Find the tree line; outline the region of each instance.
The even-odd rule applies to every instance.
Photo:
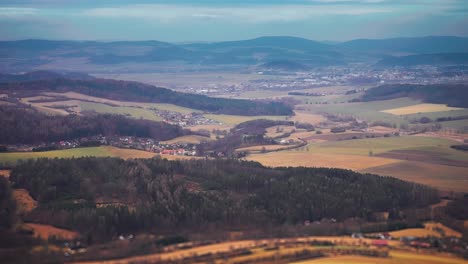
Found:
[[[267,168],[255,162],[225,159],[173,161],[158,158],[143,160],[125,160],[114,158],[78,158],[74,159],[42,159],[23,161],[12,170],[10,178],[16,188],[25,188],[39,203],[39,207],[27,215],[27,220],[51,224],[76,230],[102,238],[124,233],[160,230],[194,230],[213,225],[221,227],[270,226],[289,224],[293,225],[325,218],[334,218],[341,220],[351,217],[371,219],[371,213],[384,211],[393,212],[390,216],[396,219],[400,217],[399,210],[423,207],[438,201],[437,190],[421,185],[402,181],[394,178],[358,173],[349,170],[317,168]],[[98,201],[107,201],[109,206],[97,206]]]
[[[105,114],[94,114],[83,116],[78,115],[56,116],[50,116],[37,111],[32,108],[23,106],[14,106],[0,105],[0,144],[31,144],[45,142],[54,142],[62,140],[66,140],[99,135],[108,136],[132,136],[150,138],[157,140],[166,140],[191,133],[177,126],[165,123],[139,119],[132,119],[121,115]]]
[[[0,91],[3,93],[20,93],[24,95],[36,95],[42,92],[75,92],[91,96],[115,100],[139,102],[164,103],[168,103],[190,108],[222,114],[241,115],[251,116],[260,115],[289,115],[293,114],[292,107],[280,102],[268,101],[258,101],[236,99],[214,98],[203,95],[176,92],[168,89],[153,86],[136,82],[124,81],[119,81],[107,79],[83,80],[59,79],[43,80],[25,82],[0,83]]]

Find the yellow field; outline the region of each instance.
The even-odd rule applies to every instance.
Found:
[[[426,223],[424,228],[412,228],[406,229],[390,232],[390,235],[395,238],[398,238],[406,236],[420,237],[422,238],[431,236],[434,237],[439,237],[439,238],[444,236],[449,237],[455,237],[462,238],[462,233],[458,232],[439,223]],[[436,231],[438,230],[443,230],[443,235]]]
[[[380,111],[382,112],[391,114],[396,115],[405,115],[421,113],[434,112],[441,112],[455,110],[463,110],[463,108],[449,107],[447,105],[441,104],[429,104],[425,103],[423,104],[419,104],[403,107],[384,110]]]
[[[103,148],[106,148],[108,152],[112,156],[119,157],[124,159],[143,158],[151,158],[155,156],[156,155],[155,153],[138,150],[128,149],[124,149],[113,147],[109,147],[107,146]]]
[[[210,114],[203,115],[207,118],[229,125],[236,125],[243,122],[260,119],[281,120],[286,120],[288,116],[244,116],[230,115]]]
[[[306,123],[312,124],[315,125],[326,120],[326,118],[325,117],[321,115],[304,112],[299,111],[295,111],[295,115],[288,120],[290,120],[295,122]]]
[[[468,192],[468,167],[459,167],[434,164],[412,161],[404,161],[396,163],[391,163],[380,166],[366,168],[361,170],[361,172],[365,172],[388,176],[392,176],[406,181],[410,181],[424,184],[435,187],[442,190],[453,191]]]
[[[362,170],[367,168],[386,165],[401,162],[401,161],[392,159],[376,157],[360,156],[316,153],[295,151],[287,151],[283,152],[274,152],[263,154],[252,154],[245,159],[259,162],[266,166],[277,167],[283,166],[287,167],[289,166],[294,167],[298,166],[313,167],[331,167],[355,170]]]
[[[335,257],[321,258],[312,260],[297,262],[293,264],[466,264],[468,261],[448,255],[428,255],[421,253],[419,254],[410,252],[398,251],[390,251],[390,257],[386,258],[378,258],[359,256],[339,256]]]
[[[186,136],[183,136],[179,137],[169,140],[165,141],[161,141],[161,143],[167,144],[184,143],[194,144],[198,144],[205,141],[210,141],[211,139],[206,137],[195,135],[190,135]]]

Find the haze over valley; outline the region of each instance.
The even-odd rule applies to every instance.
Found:
[[[0,263],[401,263],[468,263],[468,36],[464,1],[340,1],[181,1],[114,1],[96,3],[92,1],[22,1],[0,3],[0,42]]]

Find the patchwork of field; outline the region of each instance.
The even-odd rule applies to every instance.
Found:
[[[111,79],[136,81],[162,87],[177,89],[186,89],[187,86],[206,89],[214,85],[234,85],[249,81],[249,80],[268,79],[274,79],[276,76],[253,73],[233,73],[232,71],[218,72],[220,71],[212,72],[180,72],[180,69],[175,69],[176,73],[166,72],[169,66],[165,66],[164,72],[141,73],[103,74],[93,74],[99,78],[107,78]],[[180,65],[175,67],[180,68]]]
[[[70,113],[75,113],[79,114],[84,111],[91,111],[99,113],[103,113],[120,114],[139,119],[139,118],[156,121],[160,121],[163,119],[155,113],[153,109],[169,111],[185,114],[195,112],[201,112],[198,110],[192,109],[170,104],[156,103],[146,103],[119,101],[90,96],[85,95],[73,92],[69,92],[65,93],[44,93],[44,96],[39,96],[23,98],[20,101],[26,104],[29,104],[39,110],[48,114],[62,115],[66,115]]]
[[[326,113],[338,115],[352,116],[370,123],[377,121],[381,121],[397,125],[409,125],[411,120],[418,120],[422,117],[427,117],[433,120],[443,117],[456,117],[468,115],[468,109],[449,107],[445,105],[431,104],[425,104],[420,101],[409,98],[399,98],[395,99],[380,101],[350,103],[346,101],[334,100],[325,100],[317,102],[311,102],[308,104],[297,105],[296,108],[302,112],[315,114]],[[454,128],[460,129],[468,126],[468,120],[459,120],[457,121],[440,122],[443,127]]]
[[[442,138],[409,136],[387,137],[332,141],[316,141],[310,140],[308,145],[297,149],[276,152],[251,154],[246,159],[259,162],[266,166],[279,167],[297,166],[316,167],[333,167],[353,170],[381,175],[397,177],[403,180],[411,181],[429,185],[447,191],[459,191],[464,192],[468,191],[468,153],[452,149],[449,145],[458,144],[457,141]]]
[[[382,112],[389,113],[395,115],[404,115],[420,113],[435,112],[442,112],[456,110],[463,110],[463,108],[451,107],[446,106],[448,105],[442,104],[433,104],[426,103],[422,104],[419,104],[403,107],[384,110],[380,111]]]

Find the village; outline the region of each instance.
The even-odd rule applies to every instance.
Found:
[[[103,145],[126,149],[134,149],[166,155],[189,156],[197,156],[196,145],[188,143],[176,143],[168,144],[149,138],[144,138],[128,136],[118,136],[108,137],[99,135],[101,136],[86,137],[70,140],[64,140],[56,142],[38,144],[34,145],[20,144],[7,146],[7,151],[14,152],[40,152],[45,151],[69,149],[83,147],[94,147]]]

